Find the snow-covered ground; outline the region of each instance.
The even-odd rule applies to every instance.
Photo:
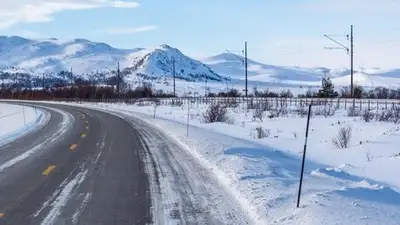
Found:
[[[200,161],[209,166],[227,190],[241,202],[242,207],[259,224],[400,224],[400,180],[396,174],[400,169],[400,138],[400,125],[389,122],[378,122],[374,120],[367,123],[360,117],[347,117],[344,110],[339,109],[333,117],[313,116],[311,119],[304,180],[300,208],[296,208],[296,202],[305,132],[306,118],[290,114],[286,117],[264,118],[263,122],[253,119],[253,113],[240,107],[228,110],[230,119],[229,123],[212,123],[206,124],[202,122],[202,115],[208,106],[194,104],[189,107],[189,130],[186,126],[189,106],[143,106],[119,104],[85,103],[85,106],[127,113],[153,124],[173,137]],[[349,148],[339,149],[333,145],[332,140],[338,133],[339,128],[349,126],[353,129]],[[258,140],[256,127],[261,127],[269,136]]]
[[[0,103],[0,145],[3,145],[9,142],[30,132],[41,124],[45,123],[49,118],[46,119],[47,115],[44,111],[33,107],[19,105]]]

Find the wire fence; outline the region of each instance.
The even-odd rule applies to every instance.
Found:
[[[140,104],[145,105],[151,105],[155,103],[158,105],[171,105],[194,104],[204,104],[208,105],[215,104],[241,104],[249,107],[255,104],[263,103],[273,106],[280,106],[282,105],[296,107],[300,106],[313,105],[317,106],[332,105],[339,106],[337,107],[346,109],[353,107],[361,110],[390,109],[400,106],[400,99],[363,99],[341,98],[273,98],[251,97],[179,97],[174,98],[126,98],[80,99],[75,98],[59,99],[52,99],[56,101],[77,102],[87,102],[110,103]]]

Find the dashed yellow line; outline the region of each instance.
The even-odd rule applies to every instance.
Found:
[[[89,126],[86,126],[85,129],[88,130],[89,130]]]
[[[50,166],[45,170],[43,171],[42,175],[47,176],[57,167],[54,165],[52,165]]]
[[[86,136],[86,133],[82,133],[81,136],[83,138],[87,137]]]
[[[72,144],[69,149],[70,150],[72,151],[76,149],[78,145],[76,144]]]
[[[0,219],[4,217],[6,215],[4,213],[0,213]]]

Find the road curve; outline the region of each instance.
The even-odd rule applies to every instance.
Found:
[[[151,223],[149,182],[141,158],[140,151],[144,148],[139,138],[134,132],[134,128],[122,118],[102,112],[81,108],[56,105],[38,104],[51,113],[51,118],[45,127],[18,140],[0,148],[0,224],[54,224],[58,225],[67,224],[146,224]]]
[[[0,148],[0,225],[5,224],[62,225],[66,224],[93,225],[158,224],[162,225],[177,224],[199,224],[203,225],[226,224],[253,224],[254,222],[236,200],[219,181],[210,169],[201,164],[187,149],[156,127],[136,117],[120,112],[105,112],[88,108],[57,104],[35,103],[36,107],[41,107],[51,113],[51,118],[45,127],[18,140]]]

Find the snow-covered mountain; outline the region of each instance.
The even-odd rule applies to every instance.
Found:
[[[206,80],[212,82],[221,89],[231,86],[242,90],[244,82],[244,60],[242,56],[224,53],[201,60],[196,60],[185,55],[179,50],[165,44],[151,48],[117,49],[105,43],[93,42],[85,39],[59,40],[54,38],[34,40],[16,36],[0,36],[0,72],[24,72],[32,75],[36,83],[42,83],[42,73],[49,73],[54,74],[72,69],[74,75],[83,75],[96,80],[103,80],[110,76],[110,71],[115,71],[119,61],[125,79],[134,85],[148,79],[153,81],[162,79],[164,83],[173,76],[173,68],[177,78],[183,82],[190,81],[196,82]],[[311,68],[270,65],[248,59],[248,77],[249,89],[256,86],[273,87],[294,87],[319,86],[322,77],[326,71],[335,84],[341,86],[347,86],[350,82],[350,69],[330,69],[322,67]],[[356,68],[354,78],[355,83],[366,86],[400,86],[400,69],[385,70],[378,68],[367,69],[363,68]],[[49,82],[72,81],[71,75],[65,73],[60,75],[54,75]],[[7,76],[1,80],[14,79],[18,79],[13,76]],[[25,84],[30,82],[29,76],[25,77]],[[96,72],[103,72],[104,77],[98,76]],[[17,78],[22,79],[23,75]]]
[[[320,82],[325,73],[332,79],[335,84],[341,86],[348,85],[350,82],[350,69],[330,69],[323,67],[312,68],[298,67],[277,66],[264,64],[250,59],[248,59],[248,81],[254,81],[272,83],[279,85],[295,84],[300,85],[320,85]],[[213,70],[223,76],[227,76],[233,79],[243,80],[245,79],[244,62],[244,57],[239,55],[234,55],[230,53],[224,53],[201,60]],[[400,69],[384,70],[377,68],[367,70],[363,68],[356,68],[354,71],[354,82],[357,84],[366,86],[389,85],[400,86]]]
[[[104,43],[98,43],[83,39],[78,39],[63,41],[53,38],[49,39],[33,40],[15,36],[0,36],[0,67],[5,68],[3,71],[14,72],[25,72],[34,74],[49,73],[57,73],[61,71],[69,71],[71,68],[75,74],[85,74],[97,71],[106,71],[115,70],[119,61],[122,69],[129,70],[130,75],[141,74],[147,76],[155,77],[172,76],[173,64],[174,59],[175,65],[176,76],[182,79],[195,81],[207,79],[219,81],[223,78],[201,62],[186,56],[177,49],[166,45],[161,45],[157,47],[149,49],[140,48],[130,49],[120,49],[114,48]]]

